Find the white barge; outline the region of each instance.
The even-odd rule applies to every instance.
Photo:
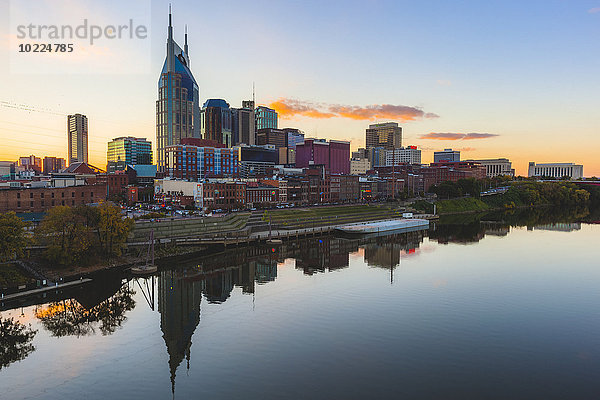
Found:
[[[386,220],[354,223],[340,226],[334,228],[338,231],[348,234],[375,234],[379,233],[406,232],[421,230],[425,230],[429,228],[429,221],[425,219],[391,219]]]

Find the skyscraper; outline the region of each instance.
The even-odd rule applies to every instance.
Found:
[[[160,173],[165,172],[165,150],[167,146],[179,144],[182,138],[200,138],[200,123],[199,88],[190,68],[189,54],[187,40],[187,26],[186,28],[184,50],[173,40],[172,16],[169,10],[169,21],[166,57],[158,84],[158,99],[156,103],[156,124],[157,168]]]
[[[131,165],[147,165],[152,164],[152,149],[151,142],[144,138],[126,137],[120,137],[108,142],[107,159],[107,163],[121,161]]]
[[[231,147],[233,144],[232,117],[232,113],[229,105],[224,99],[208,99],[204,104],[201,111],[201,134],[204,139],[212,140],[225,145],[227,147]]]
[[[232,120],[233,142],[234,145],[244,144],[249,145],[256,145],[255,115],[254,101],[242,101],[242,108],[237,109],[232,107]]]
[[[366,148],[381,147],[387,150],[391,150],[402,147],[402,128],[395,122],[386,122],[388,123],[371,124],[366,130]]]
[[[68,141],[68,153],[69,165],[78,162],[88,163],[88,120],[86,116],[81,114],[75,114],[73,115],[68,115],[67,121]]]

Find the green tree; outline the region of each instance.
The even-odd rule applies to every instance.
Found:
[[[14,212],[8,212],[10,213],[0,214],[0,262],[11,260],[23,256],[25,248],[28,242],[24,229],[26,225]]]

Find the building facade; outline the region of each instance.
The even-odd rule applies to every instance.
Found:
[[[372,124],[366,130],[366,148],[378,147],[382,147],[387,150],[390,150],[402,147],[402,128],[395,122],[386,122],[388,123]]]
[[[421,151],[415,146],[409,146],[404,148],[389,150],[386,151],[386,166],[390,166],[402,164],[421,164]]]
[[[6,212],[13,211],[18,213],[23,212],[44,212],[55,206],[75,206],[84,204],[97,203],[102,200],[106,199],[107,188],[105,184],[98,184],[96,185],[87,185],[63,187],[38,187],[0,190],[0,212]]]
[[[108,142],[107,157],[107,162],[114,162],[123,161],[127,164],[131,165],[135,165],[139,164],[144,165],[148,165],[152,164],[152,146],[151,142],[144,138],[126,137],[120,137]]]
[[[81,162],[88,163],[88,119],[85,115],[79,114],[72,115],[68,115],[67,120],[68,144],[68,155],[69,165],[76,162]]]
[[[453,150],[451,149],[443,149],[445,150],[441,151],[434,152],[434,161],[435,163],[440,162],[459,162],[460,160],[460,151]]]
[[[299,129],[293,128],[284,128],[283,130],[285,131],[287,135],[286,142],[286,146],[291,149],[295,149],[297,145],[304,142],[305,134],[301,131]]]
[[[166,58],[158,81],[158,99],[156,103],[156,131],[157,165],[159,173],[164,173],[165,169],[166,147],[179,144],[182,138],[200,138],[200,124],[199,87],[190,69],[189,51],[186,32],[184,50],[173,39],[172,17],[169,12],[169,21]]]
[[[537,164],[534,162],[530,162],[528,168],[528,177],[548,177],[558,179],[565,177],[569,177],[571,179],[579,179],[583,178],[583,165],[579,165],[574,163],[549,163]]]
[[[202,178],[227,176],[231,177],[239,175],[238,151],[237,148],[221,148],[180,144],[181,145],[168,146],[166,150],[166,175],[172,178],[191,180],[197,180]]]
[[[241,144],[252,145],[256,145],[256,133],[255,129],[256,127],[255,118],[254,101],[242,101],[242,108],[237,109],[233,108],[232,111],[232,128],[233,142],[236,146]]]
[[[350,143],[346,141],[340,141],[332,140],[328,142],[322,139],[305,139],[304,143],[296,145],[296,166],[300,168],[307,168],[315,166],[322,166],[328,171],[333,174],[350,174]]]
[[[222,99],[210,99],[205,102],[201,111],[201,120],[200,125],[201,134],[204,139],[212,140],[223,144],[227,147],[233,146],[233,124],[232,111],[226,101]]]
[[[257,130],[257,145],[273,145],[277,149],[287,146],[287,134],[284,130],[272,128],[265,128]]]
[[[503,158],[496,159],[490,159],[470,160],[466,160],[476,162],[480,164],[486,168],[486,176],[490,178],[503,175],[508,176],[514,176],[516,171],[512,168],[512,164],[509,159]]]
[[[371,168],[371,164],[369,160],[366,158],[354,158],[350,160],[350,174],[355,175],[363,175],[367,173]]]
[[[269,128],[278,129],[278,113],[274,110],[270,108],[264,106],[260,106],[256,108],[256,115],[255,113],[256,121],[256,131],[262,129]]]
[[[66,168],[66,162],[64,158],[50,157],[44,157],[43,164],[43,172],[46,176],[51,173],[57,173],[61,171]]]

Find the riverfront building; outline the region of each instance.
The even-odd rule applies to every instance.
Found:
[[[158,99],[156,103],[156,130],[157,164],[159,174],[165,172],[166,152],[166,147],[180,144],[183,138],[200,138],[200,126],[199,87],[190,69],[190,62],[186,31],[184,50],[173,40],[172,16],[169,12],[169,21],[166,58],[158,81]]]
[[[514,176],[516,171],[512,168],[512,164],[509,159],[503,158],[496,159],[467,160],[465,160],[475,162],[480,164],[486,168],[486,176],[490,178],[503,175],[508,176]]]
[[[572,163],[551,163],[537,164],[534,162],[529,162],[528,175],[530,177],[549,177],[559,179],[564,177],[568,177],[571,179],[581,179],[583,176],[583,165],[580,165]]]
[[[81,114],[75,114],[73,115],[68,115],[67,120],[68,144],[68,153],[69,165],[78,162],[88,163],[88,120],[86,116]]]
[[[366,148],[382,147],[387,150],[397,149],[402,147],[402,128],[395,122],[386,122],[388,123],[372,124],[366,130]]]

